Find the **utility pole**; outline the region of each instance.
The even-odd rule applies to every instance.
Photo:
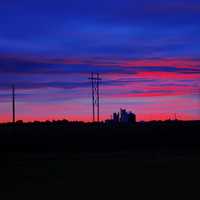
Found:
[[[100,113],[100,109],[99,111],[100,107],[99,109],[100,105],[99,98],[99,81],[101,80],[99,76],[99,73],[97,73],[97,77],[96,81],[97,85],[97,120],[99,123],[100,119],[100,115],[99,117]]]
[[[15,116],[15,86],[13,83],[12,88],[12,121],[14,124],[16,119]]]
[[[94,74],[92,71],[91,76],[90,78],[89,76],[89,80],[91,80],[92,90],[92,116],[93,122],[96,122],[96,119],[98,123],[100,120],[100,102],[99,98],[100,100],[99,89],[99,83],[101,79],[99,75],[99,73]]]
[[[92,102],[93,116],[93,122],[95,122],[95,96],[94,83],[94,75],[95,74],[91,73],[91,77],[92,87]]]

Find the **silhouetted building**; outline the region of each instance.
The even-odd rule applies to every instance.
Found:
[[[120,122],[123,123],[135,123],[136,121],[136,115],[135,114],[131,112],[127,112],[126,109],[120,109]]]
[[[120,109],[120,122],[124,123],[128,123],[129,114],[127,113],[125,109]]]
[[[118,123],[135,123],[136,121],[136,116],[135,114],[131,112],[127,112],[126,109],[120,109],[120,112],[116,113],[113,113],[112,120],[109,122]]]
[[[128,123],[135,123],[136,121],[136,115],[134,113],[130,112],[128,114]]]
[[[119,113],[113,113],[113,121],[117,123],[119,123],[120,120]]]

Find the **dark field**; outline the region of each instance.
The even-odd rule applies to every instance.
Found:
[[[94,124],[70,123],[59,121],[61,122],[49,123],[42,123],[7,125],[0,126],[0,149],[3,157],[13,158],[17,159],[22,154],[28,158],[32,156],[36,159],[40,159],[43,157],[47,159],[53,156],[66,160],[122,160],[145,161],[150,162],[157,161],[186,160],[195,160],[200,158],[200,122],[172,122],[138,123],[134,125],[124,125]]]
[[[99,161],[107,160],[118,161],[133,161],[134,166],[141,168],[144,167],[165,167],[189,164],[194,165],[200,161],[200,122],[166,122],[144,123],[138,123],[134,125],[117,125],[70,123],[60,121],[53,123],[43,123],[7,125],[0,125],[0,132],[1,180],[8,190],[27,191],[29,186],[40,186],[42,191],[50,187],[55,189],[55,184],[60,189],[68,178],[69,172],[67,168],[71,165],[72,161],[77,161],[81,160],[86,161],[94,160]]]

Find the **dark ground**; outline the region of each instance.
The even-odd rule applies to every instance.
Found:
[[[40,191],[55,189],[55,185],[60,189],[65,186],[64,183],[68,178],[69,174],[68,167],[71,167],[72,161],[77,161],[81,160],[86,161],[103,161],[107,160],[118,161],[133,161],[135,167],[144,168],[151,167],[149,168],[162,167],[166,168],[171,166],[196,165],[200,160],[200,122],[162,122],[140,123],[133,125],[117,125],[70,123],[61,121],[53,123],[43,123],[7,125],[0,125],[0,132],[1,180],[5,187],[5,191],[20,191],[29,192],[29,186],[33,187],[37,185]]]

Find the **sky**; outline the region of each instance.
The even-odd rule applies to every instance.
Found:
[[[136,113],[138,121],[174,119],[176,113],[178,119],[187,120],[200,120],[200,0],[83,0],[1,0],[0,7],[0,122],[6,122],[11,120],[11,85],[16,84],[16,109],[17,119],[26,121],[67,119],[88,121],[92,120],[91,97],[91,84],[88,78],[91,72],[100,73],[102,80],[100,84],[100,108],[101,120],[109,118],[113,112],[119,111],[121,107]]]

